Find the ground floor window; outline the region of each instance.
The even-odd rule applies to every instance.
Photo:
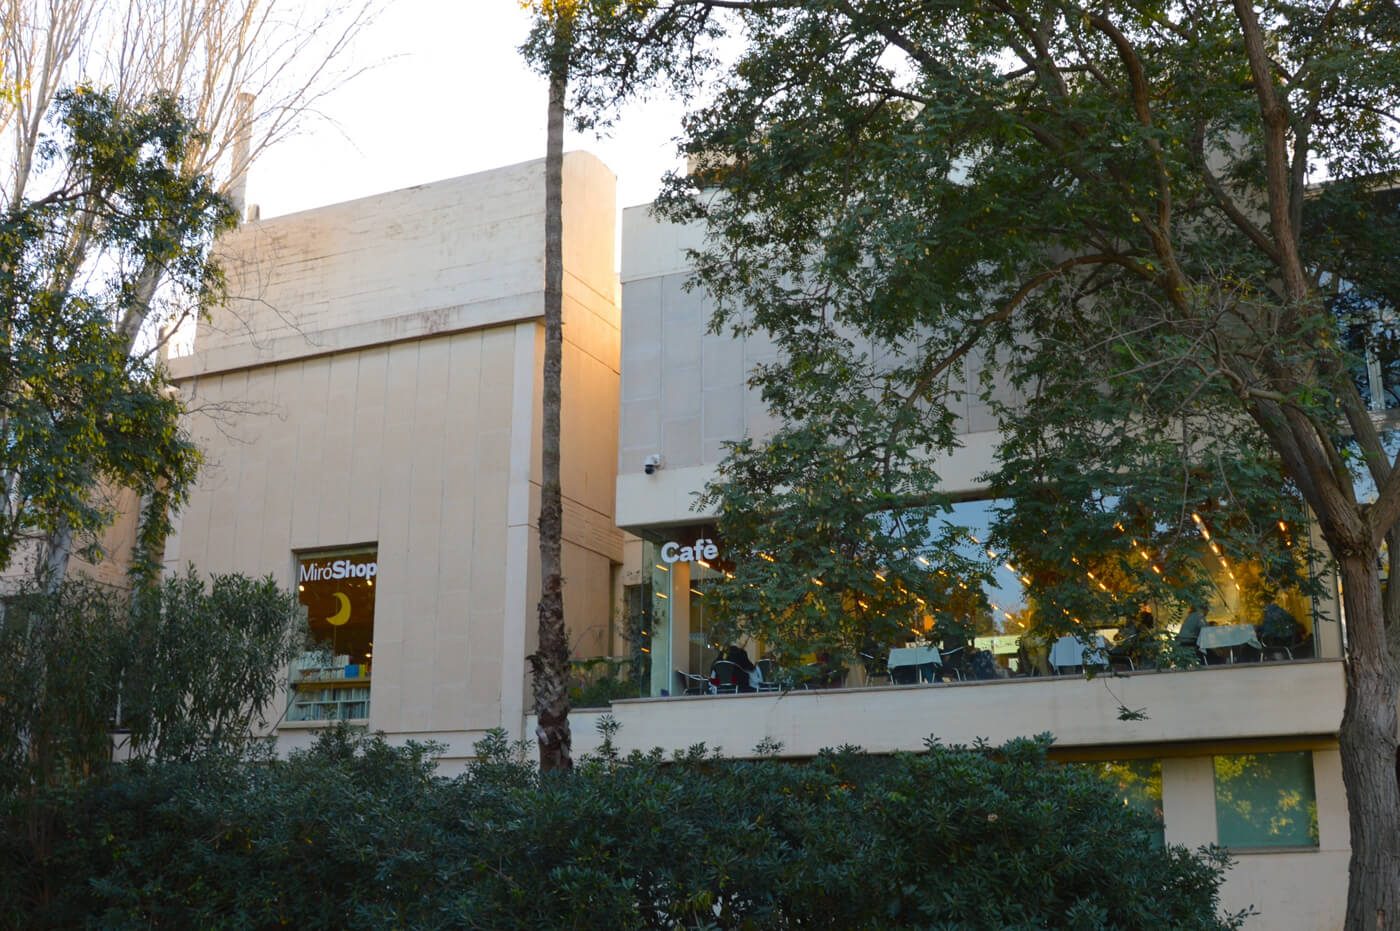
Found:
[[[1215,756],[1214,761],[1214,779],[1218,843],[1233,850],[1318,846],[1317,806],[1311,752],[1302,751]]]
[[[1094,761],[1080,764],[1114,787],[1125,807],[1138,811],[1152,819],[1155,827],[1150,836],[1154,846],[1159,848],[1165,845],[1162,800],[1162,770],[1161,761],[1156,759]]]
[[[289,721],[367,720],[370,710],[370,688],[373,652],[375,591],[378,573],[376,549],[371,548],[300,554],[297,559],[297,600],[305,607],[312,646],[294,662],[290,684]]]

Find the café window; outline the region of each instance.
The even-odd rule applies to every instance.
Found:
[[[375,589],[378,575],[377,552],[374,548],[301,554],[297,560],[297,598],[305,610],[312,645],[293,663],[288,721],[330,721],[363,720],[369,717],[374,628]]]
[[[1317,809],[1311,752],[1302,751],[1218,756],[1213,759],[1218,843],[1232,850],[1318,847]]]
[[[1087,762],[1080,765],[1113,787],[1124,807],[1139,812],[1150,819],[1153,826],[1149,833],[1149,839],[1153,846],[1160,849],[1165,846],[1162,801],[1162,768],[1160,759],[1135,759]]]

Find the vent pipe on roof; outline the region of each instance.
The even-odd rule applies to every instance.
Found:
[[[254,95],[246,92],[237,94],[233,127],[234,139],[228,195],[240,224],[244,221],[248,169],[251,159]]]

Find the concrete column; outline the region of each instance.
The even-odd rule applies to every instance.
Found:
[[[1217,835],[1215,812],[1213,763],[1209,756],[1183,758],[1166,758],[1162,760],[1162,797],[1165,841],[1169,844],[1181,844],[1193,849],[1201,845],[1215,843]]]
[[[1323,581],[1323,593],[1314,600],[1313,637],[1315,656],[1333,658],[1342,657],[1342,607],[1335,573],[1327,572]],[[1316,566],[1326,559],[1327,549],[1315,520],[1308,522],[1309,544],[1314,554],[1313,561]],[[1319,613],[1325,615],[1325,619],[1318,617]]]
[[[1338,851],[1350,854],[1349,818],[1341,769],[1340,754],[1339,750],[1319,750],[1312,753],[1316,800],[1318,816],[1319,848],[1325,851]]]

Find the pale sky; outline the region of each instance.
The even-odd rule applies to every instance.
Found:
[[[388,0],[386,8],[351,50],[352,61],[374,66],[324,100],[321,109],[337,126],[314,120],[299,134],[265,152],[249,173],[248,202],[259,206],[265,218],[542,157],[545,144],[545,82],[528,70],[516,50],[528,30],[529,18],[516,0]],[[649,202],[656,194],[660,175],[677,163],[672,138],[678,133],[681,107],[663,98],[630,106],[605,140],[569,133],[565,149],[585,149],[599,156],[618,176],[619,206]]]

